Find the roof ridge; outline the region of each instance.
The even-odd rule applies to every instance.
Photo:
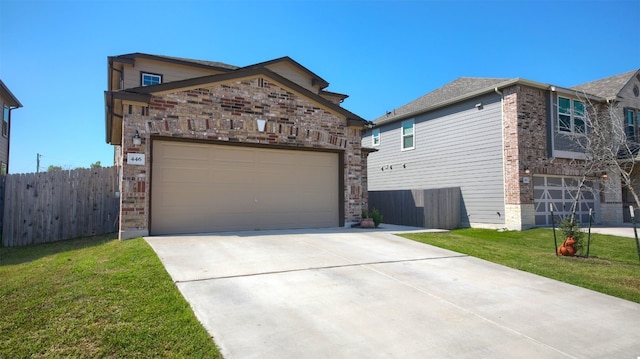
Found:
[[[114,58],[135,58],[135,57],[163,59],[182,62],[191,63],[196,65],[220,68],[230,70],[236,70],[242,67],[221,62],[212,61],[206,60],[202,60],[189,58],[155,54],[138,52],[133,52],[135,53],[131,53],[114,56]]]
[[[586,82],[571,86],[570,88],[573,88],[582,86],[587,85],[593,83],[609,80],[615,78],[627,78],[627,80],[630,80],[633,75],[639,71],[640,71],[640,69],[635,69],[629,71],[614,75],[599,79]]]
[[[466,77],[458,77],[458,78],[443,85],[397,108],[396,108],[377,118],[373,121],[385,120],[385,122],[389,121],[396,117],[406,115],[422,109],[430,108],[446,102],[453,99],[478,91],[485,89],[490,89],[499,84],[518,79],[519,78],[488,78]]]

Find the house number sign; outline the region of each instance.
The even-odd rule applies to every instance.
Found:
[[[128,153],[127,156],[127,163],[131,165],[145,165],[145,154],[133,153]]]

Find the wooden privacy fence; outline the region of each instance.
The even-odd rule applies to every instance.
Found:
[[[370,212],[374,208],[378,209],[383,216],[383,223],[429,228],[450,229],[460,228],[461,222],[461,194],[459,186],[453,188],[401,190],[375,191],[369,191],[368,196]]]
[[[119,201],[116,196],[117,186],[117,173],[115,167],[92,169],[79,169],[67,171],[55,171],[51,172],[7,175],[5,179],[4,204],[2,223],[2,245],[6,247],[44,243],[79,237],[109,233],[117,231],[117,218],[119,211]]]

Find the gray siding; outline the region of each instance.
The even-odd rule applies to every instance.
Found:
[[[631,79],[621,90],[619,93],[619,97],[621,97],[619,108],[621,109],[625,107],[631,107],[636,109],[640,109],[640,96],[637,98],[633,92],[633,86],[640,86],[640,79],[636,76]]]
[[[496,94],[490,94],[415,117],[415,150],[401,151],[401,121],[380,126],[381,136],[380,146],[374,147],[380,151],[369,154],[368,160],[368,187],[369,191],[445,188],[450,187],[461,187],[461,217],[462,225],[467,226],[471,223],[494,225],[503,225],[505,208],[504,201],[502,122],[501,98]],[[362,143],[366,147],[372,147],[371,131],[367,131]],[[474,105],[481,102],[485,105],[479,110]],[[385,209],[380,209],[383,215]]]

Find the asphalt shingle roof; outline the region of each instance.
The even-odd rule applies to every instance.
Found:
[[[224,68],[231,70],[235,70],[240,68],[241,67],[220,62],[216,62],[203,60],[199,60],[187,58],[174,57],[170,56],[160,55],[153,55],[158,57],[181,61],[194,63],[197,64],[215,67]]]
[[[589,94],[595,95],[600,97],[609,98],[615,97],[639,70],[636,69],[625,73],[589,82],[571,87],[571,89]]]
[[[394,118],[418,111],[423,110],[437,106],[437,105],[479,90],[495,87],[495,85],[514,79],[504,78],[487,78],[461,77],[455,80],[392,111],[375,119],[374,122],[385,122],[390,121]]]

